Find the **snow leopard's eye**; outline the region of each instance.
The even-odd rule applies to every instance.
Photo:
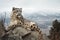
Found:
[[[18,11],[19,10],[15,11],[18,12]]]

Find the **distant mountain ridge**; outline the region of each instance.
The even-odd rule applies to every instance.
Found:
[[[44,12],[38,12],[36,13],[32,13],[28,15],[29,14],[24,14],[24,18],[25,17],[33,21],[37,22],[39,26],[43,28],[43,27],[46,28],[48,28],[46,27],[52,25],[52,21],[56,19],[60,20],[60,13],[56,13],[54,12],[55,13],[49,12],[51,13],[46,12],[48,13]]]
[[[48,12],[38,11],[40,12],[30,13],[32,14],[26,13],[21,14],[26,18],[33,21],[37,22],[39,26],[40,25],[45,26],[46,25],[51,25],[52,21],[55,19],[56,19],[60,20],[60,13],[54,12]],[[8,23],[10,19],[10,12],[3,12],[2,15],[5,13],[6,13],[6,22]],[[5,17],[4,15],[3,17]],[[0,14],[1,14],[1,13],[0,12]],[[45,25],[42,25],[43,24]],[[44,27],[44,28],[45,28],[46,27]]]

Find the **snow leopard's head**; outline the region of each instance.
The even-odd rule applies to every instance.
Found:
[[[13,7],[12,12],[13,10],[13,15],[18,18],[19,18],[23,15],[21,14],[22,12],[22,8],[17,8]]]

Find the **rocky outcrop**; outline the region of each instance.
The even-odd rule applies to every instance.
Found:
[[[3,19],[0,19],[0,38],[4,36],[5,34],[5,32],[4,21]]]
[[[2,37],[5,38],[6,40],[10,39],[8,40],[43,40],[43,35],[41,31],[38,27],[35,22],[30,21],[26,19],[22,16],[22,8],[17,8],[13,7],[12,11],[11,20],[6,33],[7,37],[6,36]]]

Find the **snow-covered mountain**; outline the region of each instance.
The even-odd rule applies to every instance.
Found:
[[[22,15],[26,18],[30,20],[35,21],[37,24],[38,22],[38,25],[42,28],[47,28],[47,27],[52,25],[52,21],[56,19],[60,20],[60,13],[56,12],[48,12],[38,11],[40,12],[30,13],[32,14],[28,13],[23,13]],[[4,13],[0,13],[1,16],[3,17],[7,16],[6,17],[6,22],[8,23],[10,20],[10,12],[2,12]],[[1,14],[2,14],[3,15],[1,15]],[[6,14],[6,15],[5,16],[5,14]]]
[[[30,20],[37,22],[40,27],[43,28],[47,28],[47,27],[52,25],[53,20],[57,19],[60,20],[60,13],[52,12],[36,12],[38,13],[33,13],[29,14],[29,15],[25,13],[24,16],[25,17]]]

